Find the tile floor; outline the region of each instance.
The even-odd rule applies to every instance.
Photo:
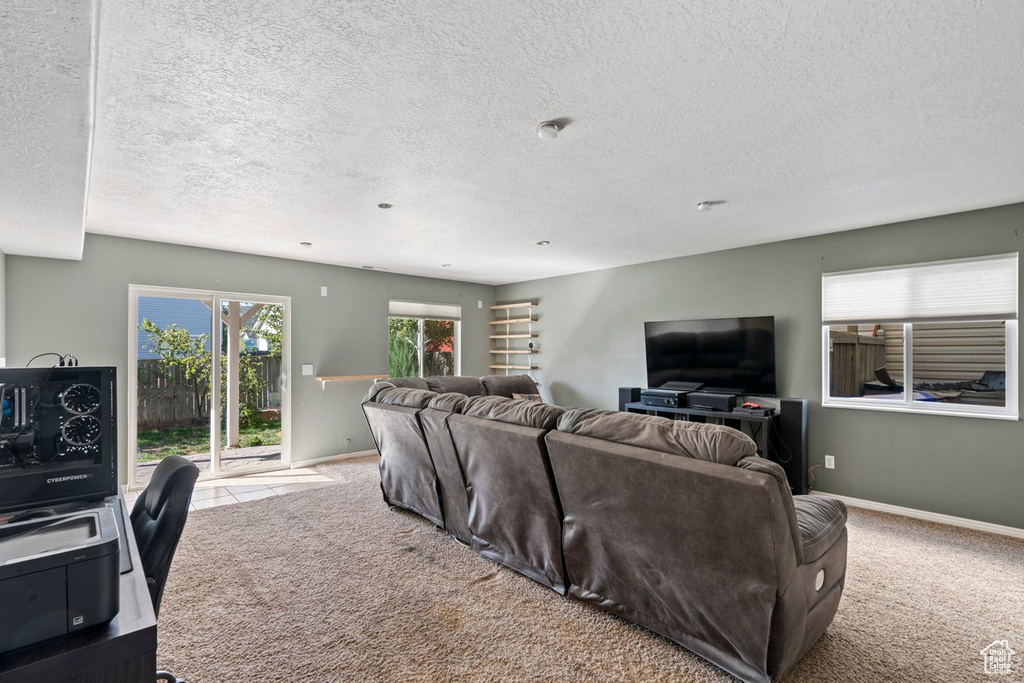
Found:
[[[336,481],[310,468],[294,469],[227,478],[202,480],[197,481],[193,495],[190,511],[248,501],[329,485]],[[135,492],[125,492],[125,498],[130,510],[139,494]]]

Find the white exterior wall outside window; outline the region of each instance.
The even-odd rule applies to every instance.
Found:
[[[1014,254],[822,274],[823,406],[885,410],[1006,419],[1018,419],[1018,254]]]

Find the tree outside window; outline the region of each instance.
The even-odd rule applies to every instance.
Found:
[[[389,318],[389,376],[394,377],[452,376],[456,373],[457,359],[456,336],[456,320],[430,319],[393,316]]]

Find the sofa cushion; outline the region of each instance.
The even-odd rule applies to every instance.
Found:
[[[380,404],[386,404],[414,408],[425,408],[437,394],[433,392],[420,389],[405,388],[399,387],[385,387],[377,392],[373,400]]]
[[[493,420],[510,424],[520,425],[540,429],[554,429],[564,409],[556,406],[533,401],[517,400],[500,396],[480,396],[467,398],[462,410],[462,414],[467,416]]]
[[[426,379],[429,389],[438,393],[459,393],[467,396],[484,395],[485,391],[480,378],[467,376],[438,376],[436,377],[430,377]]]
[[[486,395],[502,396],[511,398],[513,393],[529,394],[538,393],[538,389],[533,379],[526,375],[493,375],[480,378]]]
[[[362,400],[363,403],[376,400],[376,395],[385,389],[395,388],[395,385],[386,380],[380,380],[373,383],[370,388],[367,395]]]
[[[652,450],[686,456],[702,460],[734,466],[741,458],[754,455],[757,450],[756,443],[748,436],[737,430],[720,425],[672,420],[661,417],[607,410],[587,409],[575,409],[564,413],[557,424],[560,431]]]
[[[428,407],[443,411],[455,413],[461,413],[464,405],[467,400],[467,396],[460,393],[451,392],[447,393],[441,393],[433,397],[430,401]]]
[[[847,519],[846,505],[841,501],[827,496],[811,495],[800,495],[792,497],[801,539],[803,562],[810,563],[820,558],[835,542],[843,533]]]

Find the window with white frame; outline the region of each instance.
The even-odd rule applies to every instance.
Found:
[[[1014,254],[822,274],[823,406],[1016,419],[1018,415],[1017,371],[1018,255]]]
[[[461,306],[457,305],[391,300],[389,306],[389,376],[394,377],[410,377],[451,376],[460,374],[460,330]]]

